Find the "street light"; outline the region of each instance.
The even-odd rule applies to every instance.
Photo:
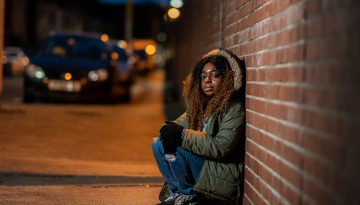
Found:
[[[180,11],[176,8],[170,8],[167,13],[168,15],[171,19],[175,19],[179,17],[180,15]]]
[[[155,54],[156,50],[156,47],[155,46],[150,44],[151,45],[147,45],[145,49],[145,51],[148,55],[152,55]]]

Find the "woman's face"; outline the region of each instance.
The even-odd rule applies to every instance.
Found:
[[[212,63],[208,63],[206,64],[205,64],[202,70],[201,77],[201,84],[202,90],[204,93],[206,95],[210,97],[215,95],[215,94],[219,88],[222,82],[222,77],[218,72],[215,67]]]

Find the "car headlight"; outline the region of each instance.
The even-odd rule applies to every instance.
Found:
[[[45,77],[45,73],[44,72],[40,66],[37,66],[33,64],[29,64],[26,68],[26,73],[29,77],[41,80],[42,79]]]
[[[95,81],[101,82],[107,80],[108,76],[108,71],[106,69],[102,68],[97,70],[91,71],[88,73],[88,78],[92,81],[97,82]]]

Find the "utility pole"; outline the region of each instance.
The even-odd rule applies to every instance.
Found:
[[[126,41],[129,43],[132,41],[133,31],[133,4],[132,0],[126,0],[125,11],[125,34],[124,36]]]
[[[4,28],[5,20],[4,22],[5,16],[5,0],[0,0],[0,111],[2,108],[2,102],[3,80],[3,62],[3,56],[4,38]]]

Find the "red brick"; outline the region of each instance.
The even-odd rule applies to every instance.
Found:
[[[242,204],[245,205],[252,205],[252,201],[251,203],[248,198],[246,198],[248,197],[244,195],[244,196],[242,200]]]
[[[304,193],[308,196],[313,200],[314,200],[316,204],[339,204],[343,204],[345,203],[341,203],[341,200],[339,201],[338,197],[335,196],[339,195],[334,191],[329,193],[324,190],[323,188],[318,186],[317,184],[312,182],[311,180],[305,179],[304,181],[303,190],[304,188]]]
[[[325,23],[325,19],[323,18],[317,18],[307,21],[306,28],[306,37],[309,38],[313,38],[320,37],[324,36],[325,32],[325,28],[326,24]]]
[[[280,204],[280,202],[279,200],[266,185],[262,182],[247,168],[245,170],[248,181],[260,194],[261,192],[262,197],[271,204]],[[265,175],[266,174],[270,174],[269,172],[263,171]],[[272,176],[273,175],[269,175],[270,179]]]
[[[245,16],[245,17],[239,20],[237,24],[236,31],[240,31],[250,26],[250,20],[248,16]]]
[[[277,177],[276,177],[272,174],[265,168],[253,159],[250,157],[246,157],[245,161],[246,163],[248,162],[250,164],[247,164],[250,170],[251,169],[252,170],[262,179],[281,195],[285,198],[292,204],[296,204],[299,200],[299,195],[293,191]],[[283,173],[278,173],[283,179],[283,176],[288,177],[289,173],[285,172]],[[253,164],[257,167],[258,171],[258,172],[252,169]],[[262,188],[257,182],[256,184],[259,190],[263,189]],[[247,172],[248,174],[245,176],[248,177],[250,172]],[[260,193],[265,193],[265,190],[261,190],[264,191]],[[259,160],[264,162],[261,158]]]
[[[301,102],[302,102],[303,96],[303,91],[302,89],[298,87],[282,85],[272,84],[247,84],[247,94],[250,95],[271,99],[277,99],[282,101]]]
[[[301,179],[301,175],[294,170],[294,169],[287,166],[283,161],[278,159],[266,152],[262,150],[256,145],[251,142],[247,141],[246,144],[246,149],[248,153],[252,155],[271,169],[275,172],[279,174],[283,178],[291,184],[295,185],[299,185]],[[259,169],[257,173],[259,174],[262,169],[259,165],[258,169]],[[270,176],[266,176],[269,177],[266,179],[270,180]],[[267,171],[265,174],[269,174]]]
[[[289,67],[277,68],[255,69],[247,70],[248,80],[251,81],[256,81],[277,82],[303,82],[305,79],[305,67],[301,66],[293,66]]]
[[[247,123],[264,130],[281,138],[285,140],[293,143],[296,145],[301,146],[302,144],[302,137],[299,130],[295,128],[287,126],[272,120],[268,119],[265,118],[253,113],[248,112],[246,113]]]
[[[270,1],[268,0],[257,0],[253,1],[253,4],[252,9],[254,10],[258,8],[264,4]]]
[[[289,25],[300,23],[304,16],[304,8],[303,4],[299,4],[299,5],[284,10],[280,13],[279,14],[274,16],[271,20],[271,30],[274,31]],[[271,7],[270,10],[274,10],[270,13],[275,13],[283,9],[280,4],[278,4],[280,1],[273,2]]]
[[[270,4],[265,4],[267,5],[263,5],[262,7],[250,14],[249,19],[250,17],[250,25],[252,25],[261,21],[269,17],[270,14],[269,11]]]
[[[236,3],[236,8],[242,7],[243,5],[249,1],[250,0],[237,0]]]
[[[244,193],[248,194],[247,195],[254,204],[258,204],[260,205],[264,204],[264,205],[266,204],[249,185],[246,181],[244,184]]]
[[[267,52],[247,56],[246,66],[249,67],[254,67],[268,65],[281,64],[293,62],[298,62],[302,60],[303,58],[303,45],[299,44],[300,45],[294,45],[274,50],[266,51]]]
[[[237,12],[237,19],[239,20],[244,17],[248,15],[252,10],[252,1],[248,2],[250,1],[247,2],[241,6]]]
[[[233,1],[224,1],[223,6],[224,10],[224,14],[222,15],[226,16],[234,11],[234,10],[236,6],[235,2]],[[199,8],[198,6],[197,8]]]
[[[344,147],[340,144],[308,133],[304,133],[304,147],[305,149],[317,154],[322,157],[334,163],[335,164],[340,164],[343,159],[342,154]]]
[[[317,16],[320,12],[321,10],[320,5],[321,7],[321,1],[319,0],[311,0],[313,1],[309,1],[306,6],[308,18],[310,18],[314,16]]]
[[[247,134],[248,138],[254,141],[258,144],[269,150],[272,150],[274,153],[283,158],[294,165],[300,169],[302,168],[302,153],[299,152],[285,144],[281,141],[273,139],[273,138],[261,133],[258,131],[250,127],[247,127]],[[291,181],[291,183],[295,186],[300,186],[300,181],[298,180]]]
[[[338,140],[346,140],[344,133],[344,130],[346,130],[345,122],[338,116],[334,116],[328,113],[324,112],[320,112],[309,109],[305,107],[298,108],[293,106],[284,105],[261,101],[253,99],[247,99],[246,102],[247,108],[254,111],[265,114],[272,117],[283,120],[288,121],[307,127],[321,131],[324,133],[327,133],[332,136],[337,136]],[[262,97],[273,99],[279,92],[279,99],[283,100],[288,101],[288,99],[282,99],[286,97],[288,98],[298,89],[302,90],[296,87],[274,86],[269,86],[249,84],[247,91],[247,94]],[[291,97],[297,101],[301,101],[302,99],[295,95],[295,97]],[[279,91],[275,89],[279,87]],[[266,94],[263,93],[264,90]]]

